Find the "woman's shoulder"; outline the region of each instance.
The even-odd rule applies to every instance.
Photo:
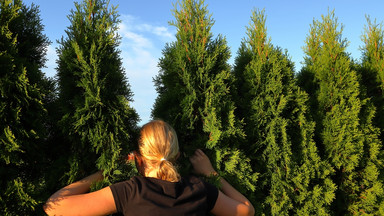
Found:
[[[193,175],[186,175],[188,176],[183,176],[181,181],[185,181],[192,184],[200,184],[204,182],[200,177]]]
[[[184,185],[188,185],[194,187],[202,189],[205,191],[207,191],[218,190],[216,186],[205,180],[204,178],[193,175],[189,175],[182,178],[181,182],[185,183],[184,184]]]

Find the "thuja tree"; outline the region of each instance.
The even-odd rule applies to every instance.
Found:
[[[203,1],[186,0],[179,3],[174,11],[176,21],[170,23],[177,28],[176,41],[167,45],[163,51],[163,56],[159,61],[160,72],[155,79],[155,84],[158,94],[152,113],[154,118],[161,118],[174,126],[177,132],[182,151],[188,156],[197,148],[206,149],[213,160],[213,164],[217,170],[227,177],[238,189],[251,195],[254,190],[257,176],[250,166],[250,162],[245,153],[248,147],[243,143],[244,137],[240,122],[235,119],[234,114],[235,107],[229,95],[229,89],[231,80],[230,73],[230,68],[227,62],[230,56],[230,52],[225,40],[220,36],[213,38],[211,31],[213,22]],[[188,159],[182,158],[179,162],[187,164]]]
[[[336,198],[332,205],[334,214],[366,214],[379,215],[383,214],[382,200],[383,196],[383,186],[379,178],[382,159],[378,156],[381,146],[378,136],[378,129],[372,126],[373,109],[362,112],[362,107],[367,106],[367,101],[360,98],[359,86],[356,72],[350,68],[351,60],[346,52],[347,42],[342,36],[342,30],[333,11],[322,17],[322,21],[314,20],[305,43],[305,63],[300,75],[301,83],[308,83],[303,85],[311,96],[313,115],[316,120],[316,130],[315,134],[318,145],[327,160],[331,163],[335,170],[333,181],[337,185]]]
[[[243,41],[235,60],[234,73],[236,79],[234,97],[239,107],[237,115],[244,119],[245,129],[249,151],[254,167],[260,175],[256,192],[257,196],[256,203],[257,214],[274,215],[326,215],[330,213],[329,209],[334,196],[335,186],[330,178],[330,173],[334,172],[330,165],[319,157],[317,148],[313,139],[314,129],[314,122],[308,120],[307,94],[298,87],[294,78],[293,64],[281,49],[273,46],[267,36],[266,17],[263,11],[254,10],[250,24],[247,30],[247,36]]]
[[[23,116],[23,120],[30,119],[27,121],[34,122],[29,124],[33,124],[38,134],[39,139],[32,145],[30,143],[25,151],[25,160],[33,162],[26,170],[28,170],[28,177],[36,186],[34,189],[34,198],[40,203],[45,200],[49,193],[47,189],[47,185],[45,180],[45,176],[49,176],[50,172],[48,171],[51,160],[49,160],[52,155],[48,143],[49,138],[52,133],[52,124],[49,120],[52,113],[54,113],[52,106],[54,99],[54,84],[53,79],[45,77],[42,71],[46,61],[46,52],[50,42],[45,34],[43,34],[44,28],[40,15],[39,7],[33,4],[27,6],[19,1],[14,1],[21,6],[18,16],[9,23],[9,30],[15,35],[17,35],[17,41],[16,45],[18,52],[18,64],[24,65],[26,72],[26,77],[31,85],[37,88],[40,93],[41,99],[46,110],[43,113],[36,110],[30,110],[30,117]],[[41,213],[42,209],[39,205],[35,210]]]
[[[132,94],[122,67],[122,62],[118,48],[120,38],[117,34],[119,20],[115,7],[110,7],[106,1],[100,0],[88,0],[81,3],[75,3],[76,9],[68,16],[71,24],[66,31],[67,36],[61,40],[58,50],[58,77],[60,108],[63,115],[60,124],[64,133],[68,138],[65,144],[71,146],[70,166],[67,176],[68,182],[72,182],[77,178],[88,174],[97,168],[104,171],[106,184],[112,183],[119,172],[115,170],[119,165],[119,158],[123,151],[133,147],[133,138],[135,133],[138,116],[129,104],[132,99]]]
[[[39,7],[33,4],[29,8],[23,4],[21,5],[19,16],[12,21],[9,26],[10,31],[17,35],[17,45],[19,54],[23,61],[23,64],[26,68],[28,72],[27,75],[30,83],[35,84],[39,86],[41,90],[46,91],[50,90],[49,85],[44,82],[50,82],[44,76],[41,70],[45,65],[46,60],[46,54],[47,48],[50,42],[46,35],[43,34],[44,28],[42,21],[39,15]]]
[[[0,188],[0,215],[32,215],[37,205],[42,202],[41,194],[44,184],[41,171],[44,157],[39,150],[44,148],[44,129],[42,120],[46,113],[42,101],[43,96],[37,85],[37,80],[44,80],[40,69],[44,64],[45,49],[49,42],[43,34],[37,7],[33,6],[28,8],[19,1],[2,0],[0,4],[0,106]],[[31,39],[40,38],[39,42],[33,40],[29,41],[29,48],[25,48],[26,39],[24,35]],[[26,51],[37,51],[33,54]],[[37,63],[36,67],[29,66]],[[32,32],[28,29],[37,30]]]
[[[384,31],[381,23],[377,25],[376,20],[373,23],[368,16],[367,18],[367,24],[365,28],[364,34],[362,36],[362,40],[365,44],[361,47],[362,55],[362,66],[359,70],[362,78],[362,84],[365,88],[368,95],[377,108],[376,113],[377,113],[374,119],[374,123],[381,129],[381,141],[384,137],[384,116],[379,114],[384,112],[384,40]]]

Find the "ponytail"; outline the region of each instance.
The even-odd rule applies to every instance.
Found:
[[[180,180],[180,176],[176,168],[173,163],[167,160],[164,160],[160,162],[159,168],[157,174],[158,178],[161,179],[173,182],[176,182]]]
[[[165,122],[160,120],[156,120],[148,123],[143,126],[140,133],[139,148],[140,154],[146,165],[146,170],[154,171],[156,174],[156,178],[172,182],[176,182],[180,180],[180,176],[174,164],[177,158],[179,153],[179,149],[177,137],[175,130],[171,126]]]

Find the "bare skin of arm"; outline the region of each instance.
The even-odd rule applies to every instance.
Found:
[[[99,171],[79,181],[73,183],[61,189],[55,193],[49,198],[44,206],[45,212],[49,215],[105,215],[110,214],[116,212],[116,208],[114,200],[111,189],[108,187],[102,189],[91,193],[88,193],[92,184],[103,179],[102,173],[103,172]]]
[[[247,198],[230,185],[225,179],[221,178],[220,179],[222,186],[221,190],[219,192],[218,198],[211,212],[212,214],[220,216],[234,215],[243,216],[247,216],[255,214],[254,208]],[[207,176],[218,174],[213,168],[211,163],[208,157],[204,153],[204,152],[199,149],[195,151],[195,154],[189,159],[194,168],[195,173],[200,174]]]

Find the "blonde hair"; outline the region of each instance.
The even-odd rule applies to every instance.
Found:
[[[139,150],[141,157],[145,162],[145,170],[155,171],[157,178],[168,181],[172,182],[176,182],[180,180],[180,176],[174,164],[178,156],[179,148],[177,136],[175,131],[170,125],[163,121],[159,120],[155,120],[148,123],[143,126],[140,132],[139,146]]]

